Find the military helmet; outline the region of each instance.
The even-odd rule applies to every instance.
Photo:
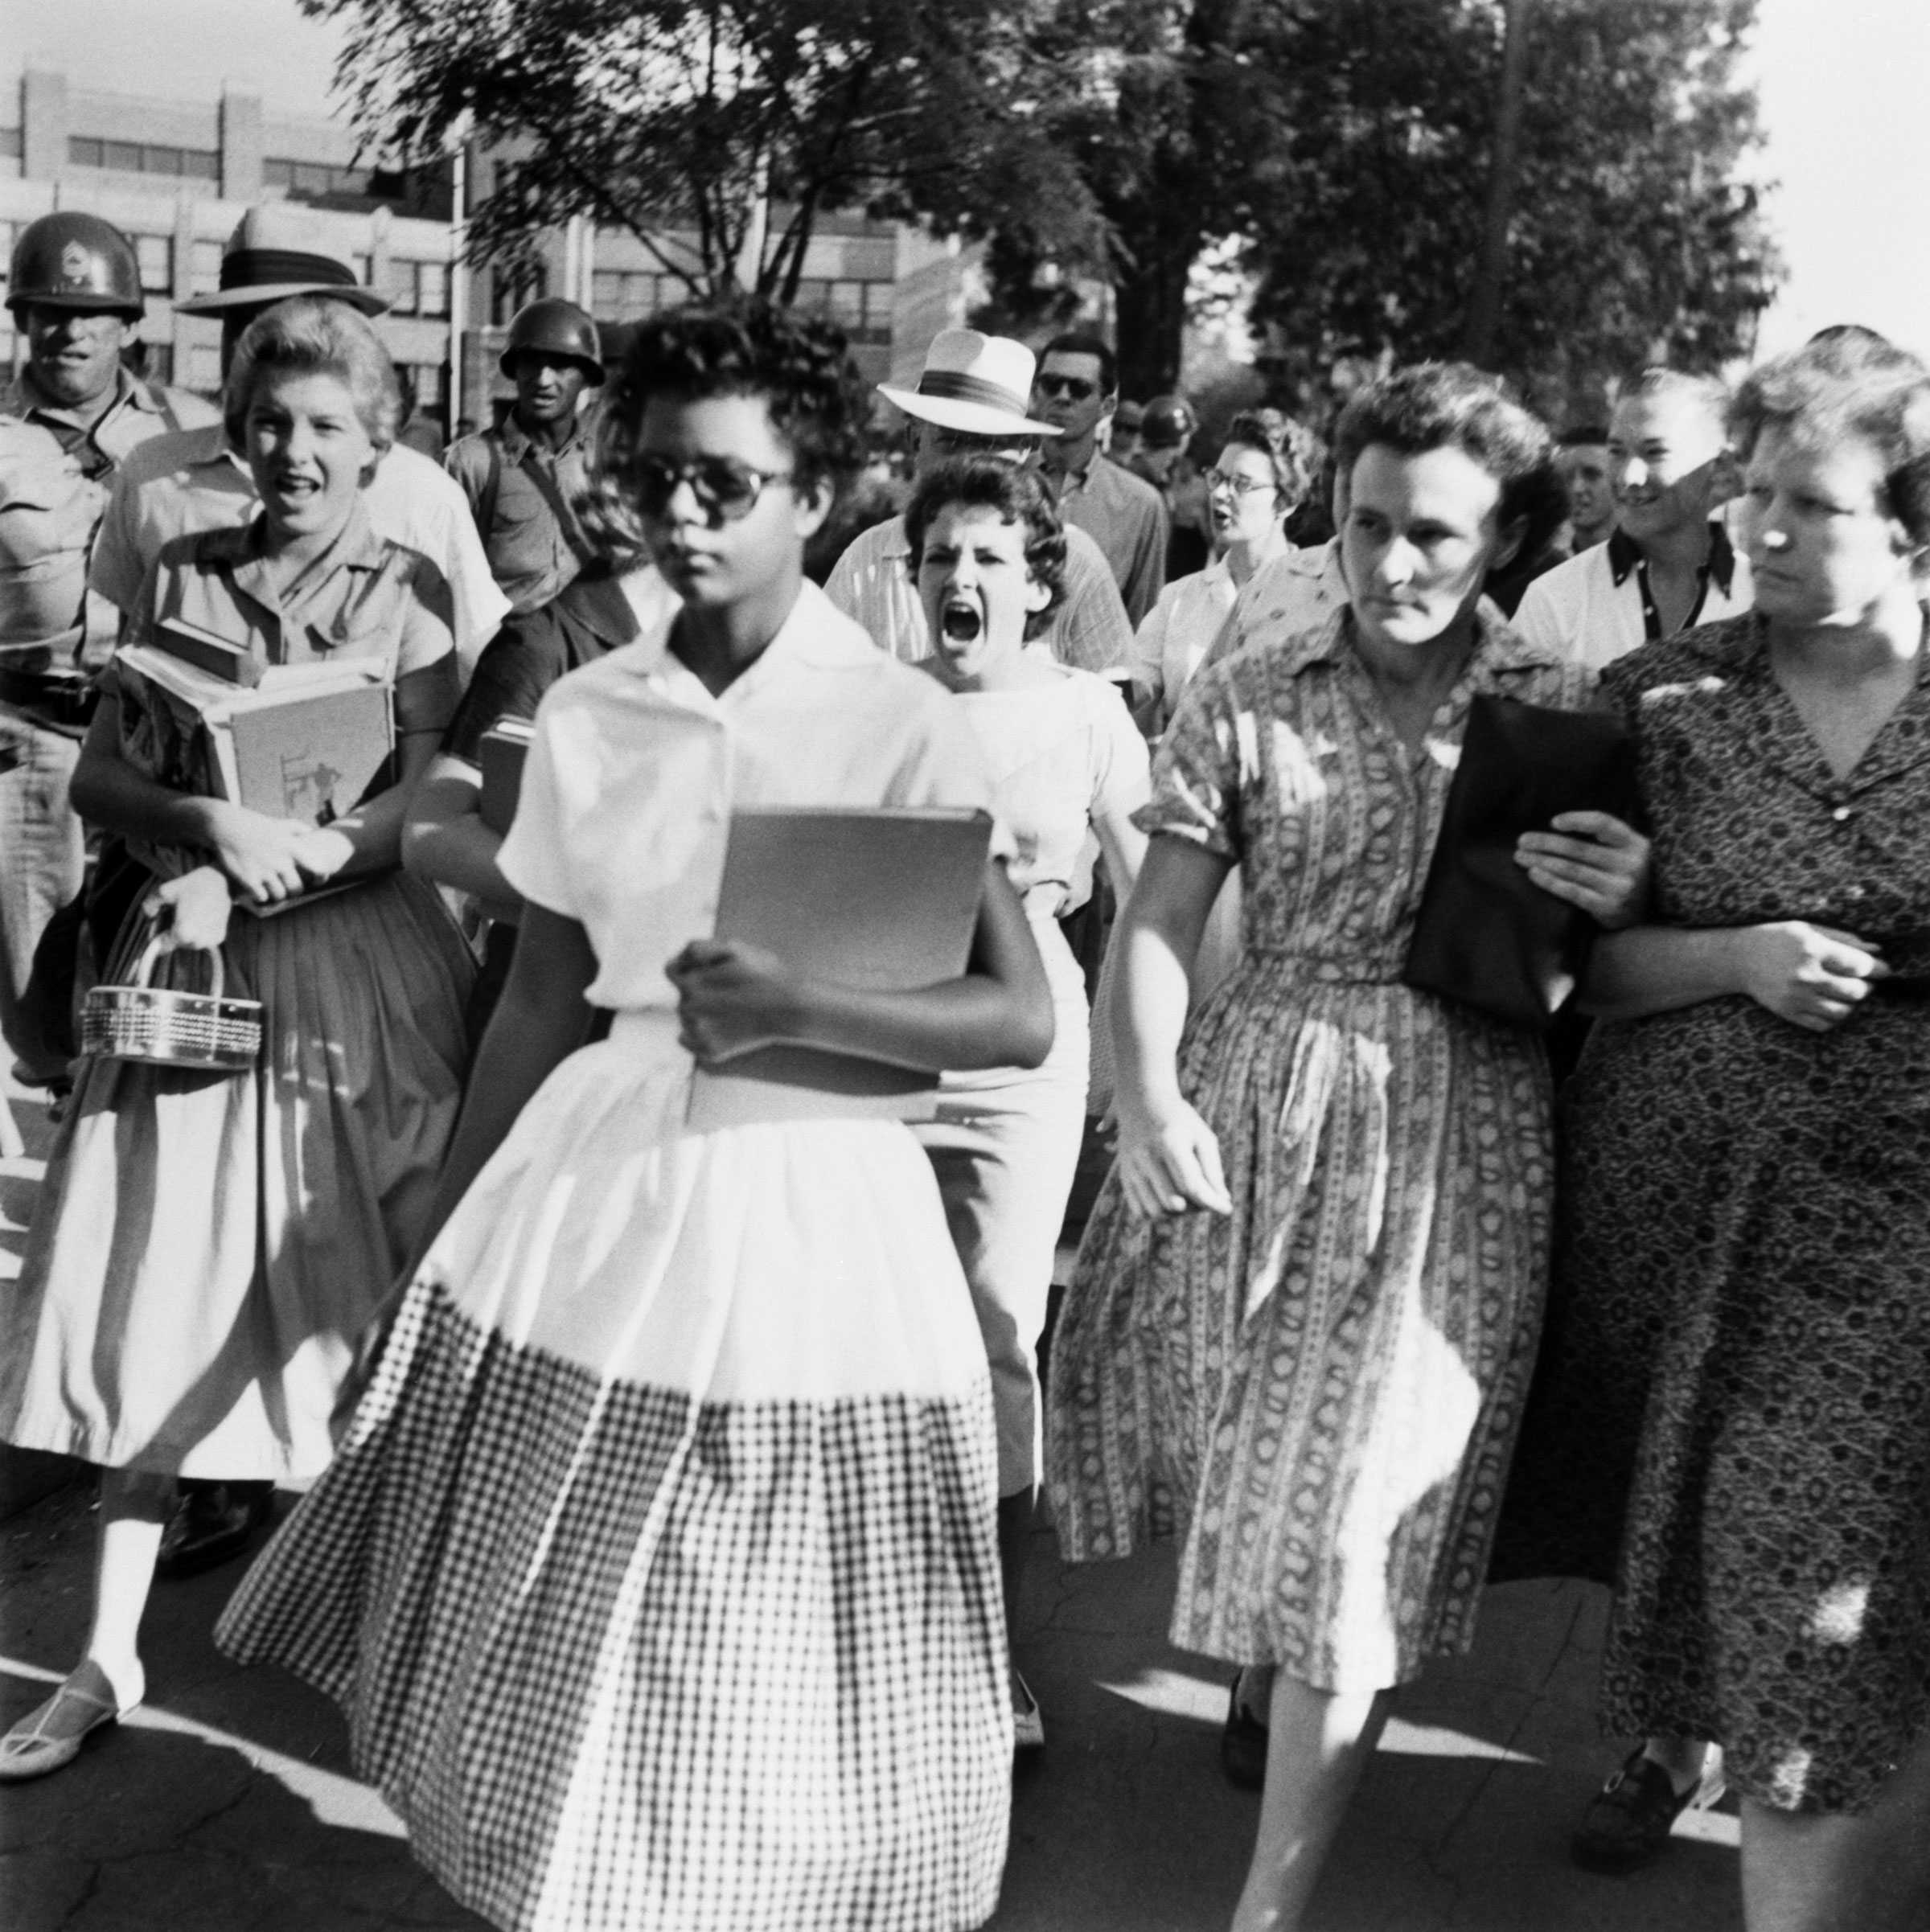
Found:
[[[17,236],[11,258],[6,305],[18,316],[21,306],[28,302],[59,309],[117,311],[132,320],[140,318],[145,309],[135,247],[123,233],[99,217],[78,211],[62,211],[44,215],[29,224]]]
[[[1189,403],[1177,395],[1163,395],[1152,398],[1145,406],[1140,425],[1142,445],[1156,449],[1176,449],[1185,445],[1197,428],[1197,418]]]
[[[597,324],[584,310],[563,298],[547,297],[528,303],[512,317],[499,365],[504,375],[514,379],[513,359],[522,351],[536,351],[572,360],[583,367],[593,387],[605,380]]]

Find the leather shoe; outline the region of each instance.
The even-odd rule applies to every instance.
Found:
[[[1240,1700],[1241,1677],[1236,1675],[1230,1691],[1228,1714],[1222,1731],[1219,1750],[1222,1770],[1230,1782],[1242,1790],[1259,1790],[1264,1783],[1270,1727],[1242,1705]]]
[[[1668,1771],[1637,1747],[1591,1803],[1571,1844],[1571,1860],[1579,1868],[1602,1876],[1625,1876],[1652,1862],[1668,1846],[1674,1823],[1685,1810],[1710,1807],[1722,1797],[1725,1786],[1719,1752],[1711,1746],[1702,1773],[1686,1791],[1677,1793]]]
[[[273,1510],[273,1487],[270,1483],[196,1483],[184,1488],[164,1530],[156,1564],[156,1577],[173,1581],[191,1577],[242,1555]]]

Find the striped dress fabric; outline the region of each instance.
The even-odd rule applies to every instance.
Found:
[[[987,1361],[929,1162],[903,1122],[881,1118],[756,1118],[704,1134],[685,1130],[692,1064],[681,1047],[666,962],[711,927],[730,812],[741,805],[984,805],[991,790],[963,721],[934,681],[888,658],[809,587],[756,666],[713,698],[667,649],[667,622],[552,687],[542,705],[503,867],[526,897],[582,921],[599,964],[591,997],[618,1010],[609,1038],[566,1058],[531,1100],[421,1265],[336,1458],[242,1584],[218,1633],[235,1656],[289,1665],[344,1706],[355,1763],[404,1819],[416,1854],[461,1901],[513,1932],[963,1932],[995,1908],[1007,1836],[1012,1738],[995,1527],[997,1462]]]
[[[1244,650],[1194,678],[1163,745],[1142,825],[1238,863],[1246,890],[1243,958],[1190,1018],[1180,1055],[1182,1089],[1217,1134],[1234,1212],[1135,1221],[1110,1178],[1089,1224],[1053,1344],[1047,1421],[1047,1485],[1066,1548],[1075,1560],[1125,1556],[1149,1535],[1184,1536],[1171,1635],[1179,1645],[1241,1663],[1272,1662],[1323,1690],[1367,1691],[1409,1680],[1431,1652],[1466,1647],[1534,1354],[1545,1288],[1552,1171],[1547,1074],[1539,1042],[1401,983],[1399,976],[1473,692],[1574,707],[1591,682],[1482,614],[1477,649],[1415,754],[1402,744],[1351,642],[1345,609],[1320,630]]]

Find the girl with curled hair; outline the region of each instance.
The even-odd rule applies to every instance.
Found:
[[[1118,892],[1130,891],[1145,844],[1131,816],[1147,798],[1147,752],[1119,695],[1108,679],[1061,664],[1036,638],[1062,593],[1066,544],[1057,510],[1037,474],[992,458],[946,461],[922,478],[904,513],[913,568],[932,644],[918,667],[953,694],[994,777],[996,806],[1018,844],[1012,870],[1053,990],[1056,1037],[1042,1066],[946,1075],[935,1119],[918,1130],[936,1172],[991,1367],[999,1453],[1000,1559],[1008,1619],[1016,1614],[1039,1479],[1037,1342],[1044,1327],[1054,1257],[1082,1145],[1089,1086],[1088,1013],[1083,974],[1057,922],[1083,896],[1087,842],[1096,836]],[[1023,1750],[1045,1742],[1039,1706],[1015,1667],[1010,1674],[1016,1744]]]
[[[1500,1487],[1534,1355],[1553,1184],[1550,1088],[1542,1042],[1403,982],[1401,970],[1474,694],[1574,707],[1587,700],[1587,675],[1521,643],[1481,603],[1486,572],[1530,534],[1546,433],[1478,371],[1434,364],[1393,374],[1356,396],[1337,426],[1342,549],[1351,601],[1319,629],[1238,652],[1192,679],[1155,764],[1146,863],[1120,921],[1115,1022],[1119,1153],[1089,1224],[1053,1343],[1047,1421],[1047,1483],[1064,1544],[1074,1559],[1123,1556],[1148,1536],[1184,1535],[1172,1639],[1238,1664],[1225,1742],[1229,1773],[1264,1788],[1257,1844],[1234,1923],[1238,1932],[1293,1932],[1397,1687],[1470,1639]],[[1613,924],[1633,917],[1646,864],[1644,841],[1612,818],[1583,813],[1527,837],[1517,856],[1538,883]],[[1246,892],[1239,962],[1189,1018],[1189,973],[1210,906],[1235,864]]]
[[[244,335],[224,402],[230,434],[253,474],[261,509],[249,525],[179,538],[163,547],[127,630],[141,643],[174,618],[215,633],[265,667],[366,658],[382,666],[392,708],[396,749],[364,797],[313,823],[197,794],[170,764],[157,765],[142,691],[110,664],[72,791],[81,815],[124,838],[153,875],[115,945],[105,977],[125,984],[146,951],[215,953],[229,995],[261,1002],[265,1040],[258,1064],[236,1077],[104,1058],[86,1064],[53,1154],[0,1355],[0,1429],[14,1442],[84,1457],[103,1469],[95,1603],[84,1662],[48,1701],[0,1740],[0,1779],[43,1776],[143,1696],[138,1632],[175,1479],[302,1483],[328,1462],[331,1416],[359,1334],[422,1236],[460,1092],[469,954],[436,895],[397,868],[402,817],[457,696],[449,587],[426,559],[373,534],[361,492],[394,430],[393,371],[367,322],[341,304],[296,298],[267,312]]]
[[[1563,1100],[1567,1144],[1556,1251],[1563,1319],[1549,1347],[1548,1409],[1575,1434],[1576,1495],[1602,1499],[1616,1587],[1600,1695],[1604,1729],[1642,1739],[1602,1799],[1620,1813],[1627,1864],[1654,1851],[1696,1787],[1706,1739],[1741,1798],[1743,1903],[1749,1932],[1903,1931],[1930,1909],[1930,669],[1923,602],[1930,576],[1930,382],[1920,363],[1866,333],[1841,330],[1753,371],[1731,405],[1754,609],[1640,648],[1609,667],[1604,687],[1634,736],[1640,796],[1655,836],[1655,904],[1645,924],[1604,938],[1583,991],[1599,1019]]]
[[[996,1464],[989,1378],[931,1168],[907,1126],[840,1096],[745,1080],[729,1125],[690,1125],[693,1077],[768,1044],[793,1043],[928,1070],[1037,1066],[1050,1046],[1052,1007],[1025,915],[998,858],[988,859],[967,970],[943,984],[891,994],[823,982],[761,947],[713,936],[730,822],[744,810],[983,807],[992,790],[963,716],[930,679],[887,657],[803,576],[803,550],[858,453],[859,394],[834,330],[756,307],[673,313],[642,326],[610,406],[618,474],[677,602],[627,644],[556,681],[539,705],[515,818],[495,863],[525,907],[510,977],[482,1044],[421,1259],[337,1459],[244,1584],[218,1634],[238,1656],[286,1662],[347,1709],[356,1763],[404,1819],[417,1854],[454,1894],[500,1926],[531,1932],[790,1932],[800,1926],[960,1932],[991,1914],[1004,1858],[1012,1747],[995,1536]],[[608,1037],[584,1044],[585,1002],[614,1011]]]

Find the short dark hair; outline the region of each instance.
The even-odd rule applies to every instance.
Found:
[[[1319,439],[1295,419],[1278,409],[1268,408],[1241,412],[1234,417],[1225,434],[1223,445],[1238,445],[1259,451],[1269,457],[1283,516],[1295,510],[1308,495],[1320,465]]]
[[[607,474],[626,478],[645,410],[652,396],[666,396],[686,401],[742,395],[763,400],[775,430],[791,452],[795,487],[807,495],[824,483],[841,492],[864,465],[868,402],[840,330],[825,321],[755,298],[726,306],[689,306],[660,314],[639,324],[601,414],[597,454]]]
[[[1349,478],[1361,453],[1369,446],[1383,445],[1402,455],[1419,456],[1443,448],[1457,449],[1492,476],[1501,489],[1497,515],[1502,527],[1524,526],[1517,556],[1532,556],[1545,545],[1566,515],[1566,494],[1553,468],[1553,441],[1544,424],[1509,395],[1498,378],[1464,362],[1434,362],[1395,371],[1357,392],[1342,412],[1334,433],[1337,474]]]
[[[1916,357],[1884,342],[1846,341],[1840,337],[1805,347],[1760,366],[1744,379],[1731,408],[1729,428],[1738,452],[1746,460],[1766,429],[1779,429],[1811,443],[1826,444],[1854,437],[1873,449],[1883,466],[1884,502],[1916,545],[1930,542],[1930,372]]]
[[[1555,438],[1556,446],[1560,449],[1592,446],[1605,446],[1609,440],[1609,432],[1606,425],[1599,423],[1591,422],[1571,426],[1561,431]]]
[[[1020,524],[1025,532],[1025,559],[1030,573],[1051,593],[1043,609],[1029,614],[1024,634],[1028,642],[1039,634],[1063,600],[1066,544],[1063,525],[1054,500],[1034,471],[983,457],[953,459],[935,466],[915,487],[903,515],[910,551],[910,568],[914,576],[920,569],[926,535],[940,510],[953,504],[994,510],[1004,523]]]
[[[1093,356],[1098,360],[1101,395],[1111,396],[1117,389],[1117,364],[1114,351],[1096,334],[1077,331],[1060,334],[1049,341],[1039,352],[1038,366],[1041,371],[1047,359],[1056,353]]]

